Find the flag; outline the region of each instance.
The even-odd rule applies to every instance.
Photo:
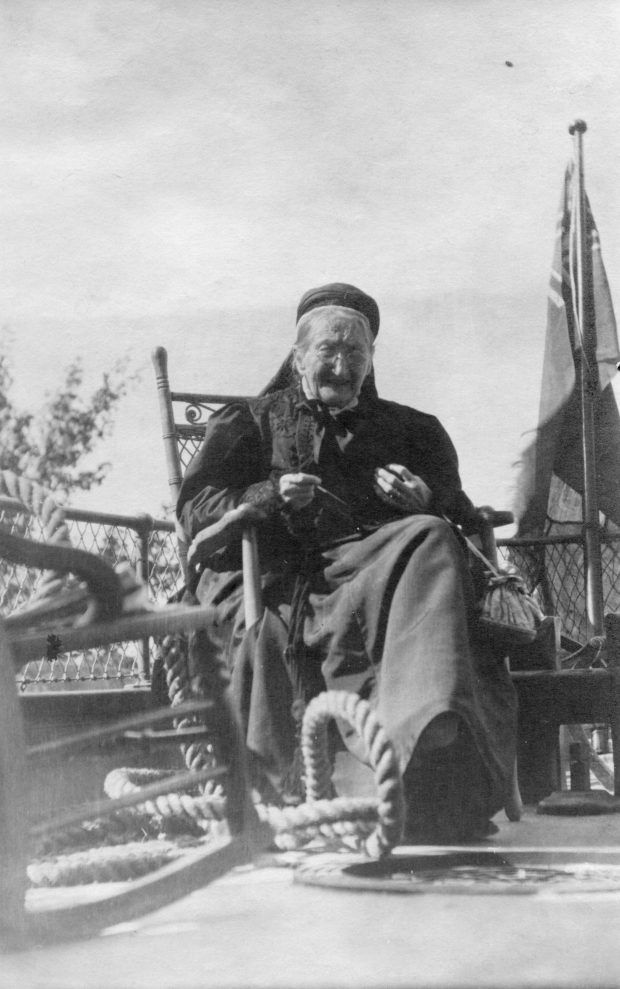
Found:
[[[585,201],[585,243],[583,272],[584,326],[580,326],[577,306],[576,187],[575,167],[572,163],[566,170],[560,206],[548,296],[547,327],[538,426],[521,459],[514,510],[518,523],[518,537],[528,538],[546,535],[581,533],[583,488],[582,421],[577,367],[580,360],[586,361],[594,393],[593,406],[598,506],[602,524],[620,529],[620,418],[612,385],[620,355],[611,295],[601,255],[599,236],[587,197]],[[551,595],[556,611],[566,618],[558,604],[560,597],[572,594],[572,621],[581,624],[577,611],[585,615],[585,606],[575,608],[578,582],[583,595],[583,566],[576,566],[575,546],[562,553],[556,545],[553,574],[549,575],[549,551],[545,556],[547,573],[537,576],[554,584]],[[572,580],[572,593],[566,590]]]

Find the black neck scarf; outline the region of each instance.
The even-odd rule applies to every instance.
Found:
[[[319,428],[324,428],[326,437],[329,433],[333,436],[344,436],[348,433],[353,434],[361,419],[358,407],[343,410],[335,415],[331,414],[327,405],[319,400],[308,400],[306,404],[313,416]]]

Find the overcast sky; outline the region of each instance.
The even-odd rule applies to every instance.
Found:
[[[146,368],[104,453],[115,461],[109,482],[80,503],[105,510],[158,512],[167,495],[148,354],[157,343],[167,345],[178,385],[242,391],[260,389],[288,347],[298,298],[306,288],[331,280],[350,280],[377,297],[383,317],[376,365],[382,394],[438,414],[457,442],[465,484],[475,500],[507,507],[523,432],[535,426],[545,326],[546,290],[563,170],[572,150],[567,126],[576,116],[586,119],[586,180],[612,291],[618,298],[620,274],[619,3],[615,0],[534,0],[512,4],[490,0],[0,0],[3,145],[1,291],[2,321],[15,336],[16,396],[25,405],[37,406],[69,358],[81,353],[91,375],[130,348],[134,362]]]

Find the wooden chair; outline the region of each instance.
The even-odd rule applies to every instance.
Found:
[[[22,935],[35,932],[37,937],[73,936],[156,907],[219,876],[234,865],[248,861],[257,847],[271,842],[271,830],[259,823],[247,786],[244,750],[223,670],[212,671],[212,696],[173,708],[156,708],[153,702],[138,715],[25,750],[24,735],[14,673],[28,661],[45,657],[51,634],[61,642],[61,651],[80,650],[114,643],[193,632],[209,626],[217,617],[213,609],[172,606],[135,608],[135,586],[128,595],[119,574],[97,556],[72,547],[62,511],[48,491],[4,471],[2,481],[13,491],[16,510],[22,513],[38,512],[43,517],[47,541],[39,543],[13,534],[0,525],[0,558],[49,572],[40,594],[27,606],[0,622],[0,719],[2,730],[0,753],[0,881],[3,893],[0,903],[0,931]],[[51,821],[30,822],[39,836],[130,806],[142,806],[146,800],[227,774],[226,799],[229,835],[210,842],[143,878],[132,881],[122,892],[87,903],[60,902],[35,915],[24,909],[28,841],[29,803],[26,787],[26,761],[36,755],[48,759],[56,752],[61,760],[76,747],[99,744],[102,737],[131,737],[138,742],[172,741],[177,747],[183,739],[178,732],[160,728],[163,719],[199,714],[218,731],[224,764],[197,772],[179,772],[143,788],[133,796],[98,801],[59,814]],[[204,727],[187,733],[204,736]],[[68,574],[78,575],[79,582],[66,580]]]
[[[607,669],[561,669],[560,656],[560,620],[550,615],[544,622],[534,643],[512,650],[510,658],[511,675],[519,700],[519,743],[518,748],[519,782],[526,803],[537,803],[554,791],[561,790],[559,730],[562,725],[600,722],[610,724],[616,752],[620,752],[620,739],[616,742],[619,727],[617,683],[620,649],[612,648]],[[151,354],[155,370],[171,501],[176,504],[184,472],[200,447],[210,413],[223,404],[248,397],[219,393],[202,393],[172,390],[169,382],[166,350],[159,346]],[[243,532],[244,586],[248,626],[261,614],[255,535],[250,525]],[[498,559],[494,528],[514,521],[511,513],[485,509],[479,509],[479,537],[482,550],[490,561],[497,565]],[[620,759],[616,759],[614,774],[614,794],[620,797]],[[513,807],[519,806],[518,786],[513,787]],[[182,557],[186,560],[188,549],[180,532]]]
[[[539,810],[549,813],[600,813],[607,809],[613,812],[620,808],[620,697],[618,685],[620,676],[620,638],[618,631],[619,616],[610,614],[605,617],[606,643],[606,667],[571,669],[516,670],[511,675],[519,697],[520,721],[519,764],[521,777],[525,782],[523,792],[526,802],[539,804]],[[589,792],[590,767],[595,757],[588,746],[581,745],[577,767],[581,781],[572,778],[571,786],[584,791],[577,795],[574,791],[564,792],[558,737],[561,726],[603,724],[610,726],[614,756],[613,771],[605,773],[607,783],[611,784],[613,800],[605,790]]]

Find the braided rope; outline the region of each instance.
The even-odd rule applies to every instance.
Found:
[[[351,798],[339,797],[293,806],[281,807],[261,803],[256,805],[259,819],[269,825],[275,833],[276,844],[280,844],[279,837],[288,832],[298,832],[296,839],[287,839],[285,847],[290,847],[290,840],[298,847],[319,834],[329,837],[354,834],[358,824],[365,834],[375,827],[378,815],[378,802],[369,798]],[[207,794],[192,796],[185,794],[173,794],[139,805],[142,812],[166,818],[185,818],[197,822],[221,822],[226,820],[226,801],[224,797]],[[141,786],[163,777],[165,771],[118,768],[109,773],[105,782],[106,795],[114,798],[138,793]],[[307,833],[309,837],[304,838],[302,833]]]
[[[272,829],[276,846],[282,850],[298,850],[317,840],[342,844],[375,857],[385,856],[401,836],[404,811],[402,784],[392,746],[367,702],[347,692],[328,691],[313,699],[307,707],[302,728],[302,743],[309,800],[298,806],[279,807],[262,803],[256,806],[259,819]],[[38,885],[62,885],[91,881],[111,881],[110,877],[127,878],[157,867],[157,858],[147,843],[132,843],[118,848],[101,848],[90,858],[91,852],[80,852],[33,863],[27,871],[31,882]],[[338,797],[329,799],[322,795],[329,791],[330,762],[327,752],[327,723],[332,718],[344,719],[357,732],[365,747],[366,757],[374,771],[378,799]],[[175,792],[147,800],[136,809],[137,814],[146,815],[158,823],[173,820],[180,826],[219,834],[226,825],[227,801],[223,795],[211,793],[192,795],[186,792]],[[137,794],[141,787],[175,774],[169,770],[117,768],[107,775],[104,786],[106,794],[112,799]]]
[[[367,702],[349,692],[328,691],[321,694],[309,703],[304,716],[301,743],[304,765],[307,802],[297,807],[278,808],[272,805],[258,805],[257,810],[262,820],[267,821],[274,830],[276,845],[286,841],[289,848],[291,839],[283,837],[285,833],[296,832],[295,848],[316,835],[318,827],[328,837],[356,832],[352,821],[357,819],[359,832],[364,834],[367,852],[373,857],[381,857],[400,840],[404,819],[404,800],[399,770],[393,749],[378,720]],[[375,774],[378,797],[369,807],[368,802],[341,798],[329,799],[333,792],[331,778],[333,768],[327,741],[327,724],[331,718],[341,718],[349,724],[363,741],[366,758]],[[187,660],[187,640],[177,636],[168,638],[163,644],[168,690],[173,706],[195,696],[198,685],[190,683]],[[185,798],[182,812],[198,820],[202,815],[220,821],[226,809],[219,787],[215,792],[206,790],[200,798]],[[198,742],[183,747],[188,768],[201,768],[213,760],[213,748],[206,743]],[[373,818],[374,832],[367,838],[369,813]],[[162,813],[164,804],[162,799],[157,807]]]
[[[274,832],[274,842],[280,850],[298,850],[317,840],[346,845],[359,851],[367,851],[366,844],[377,825],[377,801],[370,799],[337,797],[304,804],[294,807],[281,807],[259,804],[257,808],[260,819],[269,824]]]
[[[116,810],[107,817],[101,817],[66,826],[51,835],[44,835],[37,839],[35,852],[36,858],[47,858],[69,851],[77,851],[81,848],[91,848],[95,845],[103,846],[126,844],[133,841],[143,841],[160,837],[162,829],[162,821],[139,811],[136,807]]]
[[[63,507],[59,506],[51,492],[37,482],[16,474],[8,470],[1,470],[0,475],[0,496],[6,496],[18,501],[24,511],[37,517],[41,522],[45,541],[59,545],[72,545]]]
[[[296,807],[257,804],[258,817],[272,827],[276,844],[280,847],[298,847],[319,836],[336,839],[340,836],[359,837],[367,853],[373,857],[384,856],[401,838],[404,816],[404,802],[401,779],[393,749],[382,727],[367,702],[348,692],[327,691],[312,700],[306,709],[301,736],[309,801]],[[374,773],[379,799],[329,798],[331,769],[327,746],[327,723],[332,718],[340,718],[347,721],[363,741],[367,759]],[[196,796],[176,793],[140,804],[142,811],[168,817],[190,818],[194,822],[223,822],[226,816],[226,801],[223,796],[206,793]],[[107,776],[105,786],[107,796],[116,797],[139,793],[139,787],[165,775],[162,771],[118,768]]]
[[[71,539],[63,508],[58,503],[51,492],[37,482],[8,470],[1,470],[0,475],[0,495],[14,499],[24,513],[35,516],[40,522],[44,541],[57,546],[71,546]],[[47,597],[57,592],[67,584],[67,575],[50,570],[44,570],[35,593],[35,598]]]
[[[136,842],[121,846],[90,849],[86,852],[79,852],[68,855],[61,855],[49,860],[38,861],[28,865],[27,870],[28,878],[32,886],[43,887],[69,886],[97,882],[117,882],[132,879],[161,867],[182,854],[181,849],[173,843],[153,841],[148,843]]]
[[[342,691],[327,691],[314,698],[307,707],[302,727],[302,750],[304,757],[306,789],[309,803],[320,799],[329,792],[331,773],[327,739],[327,725],[332,718],[344,719],[364,743],[366,758],[374,772],[378,795],[377,808],[378,824],[366,844],[366,851],[373,857],[382,857],[399,841],[403,830],[405,805],[401,778],[394,750],[378,719],[367,702],[354,694]]]
[[[195,698],[201,693],[192,686],[188,671],[187,659],[188,641],[186,635],[166,636],[162,641],[160,648],[164,664],[169,697],[173,708]],[[188,770],[199,770],[213,766],[215,759],[214,745],[205,741],[194,741],[180,745]],[[195,726],[200,720],[196,717],[176,718],[174,724],[177,729]],[[220,786],[210,783],[205,786],[205,792],[219,794],[221,790]]]
[[[199,824],[204,822],[221,821],[225,820],[226,812],[224,797],[207,794],[195,797],[185,793],[173,792],[149,800],[138,806],[143,813],[163,818],[176,818]],[[111,771],[105,778],[104,789],[107,796],[114,799],[139,793],[140,787],[175,774],[174,771],[126,768],[122,767]]]

